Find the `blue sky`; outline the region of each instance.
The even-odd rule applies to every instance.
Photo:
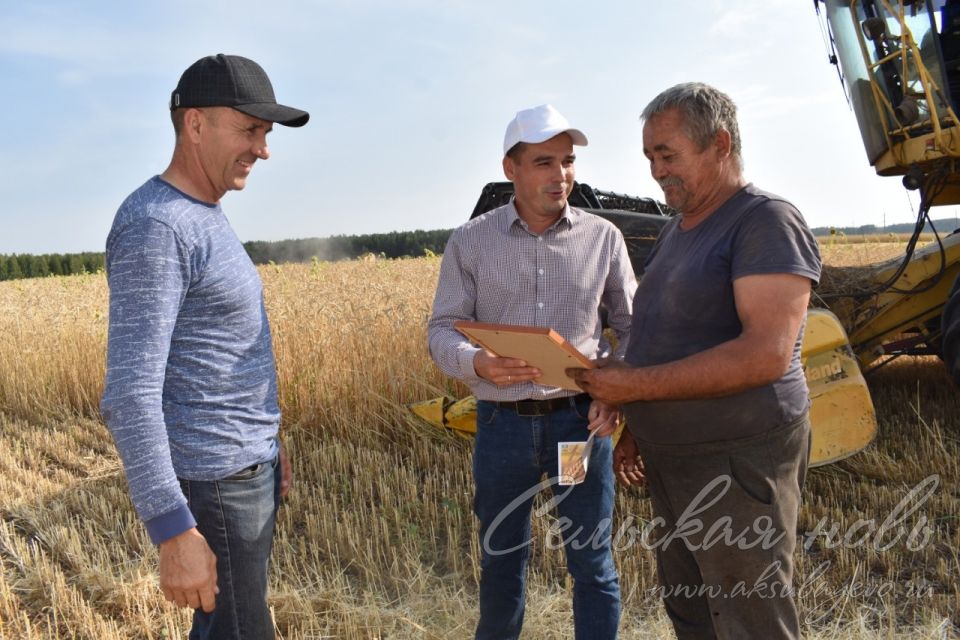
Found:
[[[878,178],[869,166],[835,70],[830,64],[813,5],[809,0],[674,0],[656,3],[631,0],[570,1],[358,0],[128,3],[36,1],[4,4],[0,10],[0,113],[6,126],[0,151],[0,253],[101,251],[116,208],[128,193],[167,166],[174,144],[166,103],[181,72],[199,57],[221,51],[256,59],[270,73],[279,101],[310,111],[312,121],[302,129],[277,128],[271,135],[271,160],[257,164],[244,192],[226,194],[223,206],[242,241],[455,227],[469,216],[483,183],[499,179],[503,130],[516,110],[549,101],[590,137],[590,145],[578,152],[578,179],[600,189],[663,198],[642,157],[639,112],[661,89],[690,79],[711,83],[730,94],[739,105],[746,178],[795,202],[812,226],[878,224],[912,221],[917,198],[906,194],[897,178]],[[952,206],[934,217],[955,216]]]

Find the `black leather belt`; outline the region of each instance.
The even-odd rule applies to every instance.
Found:
[[[492,402],[496,407],[502,409],[509,409],[516,412],[520,416],[543,416],[562,409],[566,409],[576,405],[576,404],[590,400],[590,396],[586,393],[581,393],[576,395],[540,400],[498,401]]]

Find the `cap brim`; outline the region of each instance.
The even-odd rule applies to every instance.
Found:
[[[309,113],[298,109],[274,103],[254,103],[252,104],[236,105],[232,107],[241,112],[254,117],[271,122],[290,127],[300,127],[306,124],[309,119]]]
[[[588,140],[586,136],[580,130],[576,129],[567,129],[565,132],[571,136],[572,142],[574,145],[581,146],[588,146]]]

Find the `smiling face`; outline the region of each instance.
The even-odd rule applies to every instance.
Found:
[[[698,144],[685,128],[683,117],[677,109],[669,109],[648,116],[643,130],[644,154],[650,162],[651,174],[663,189],[666,202],[681,213],[681,229],[691,229],[714,212],[747,183],[743,176],[739,155],[733,152],[733,137],[727,129],[721,128],[706,137],[705,145]]]
[[[725,159],[729,158],[729,142],[724,152],[724,138],[729,138],[725,131],[718,133],[717,137],[703,149],[684,131],[682,114],[677,110],[671,109],[650,117],[643,127],[643,151],[650,163],[651,175],[663,189],[666,203],[690,219],[708,213],[724,172]]]
[[[533,231],[538,232],[548,227],[557,220],[567,204],[567,199],[573,188],[575,176],[573,145],[569,134],[563,133],[541,143],[528,143],[516,154],[505,156],[503,160],[503,169],[506,176],[514,185],[516,207],[519,215]]]
[[[198,161],[203,174],[205,189],[216,203],[227,191],[243,189],[254,164],[258,159],[265,160],[269,158],[266,136],[272,129],[272,123],[247,115],[227,107],[216,107],[197,110],[201,125],[196,131]]]

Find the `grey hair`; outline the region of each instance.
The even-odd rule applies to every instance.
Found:
[[[653,117],[671,109],[676,109],[681,113],[684,132],[696,143],[700,150],[705,150],[721,130],[727,131],[731,137],[731,153],[741,171],[743,165],[736,105],[728,95],[709,85],[698,82],[689,82],[676,85],[662,92],[645,107],[640,117],[641,121],[648,121]]]

